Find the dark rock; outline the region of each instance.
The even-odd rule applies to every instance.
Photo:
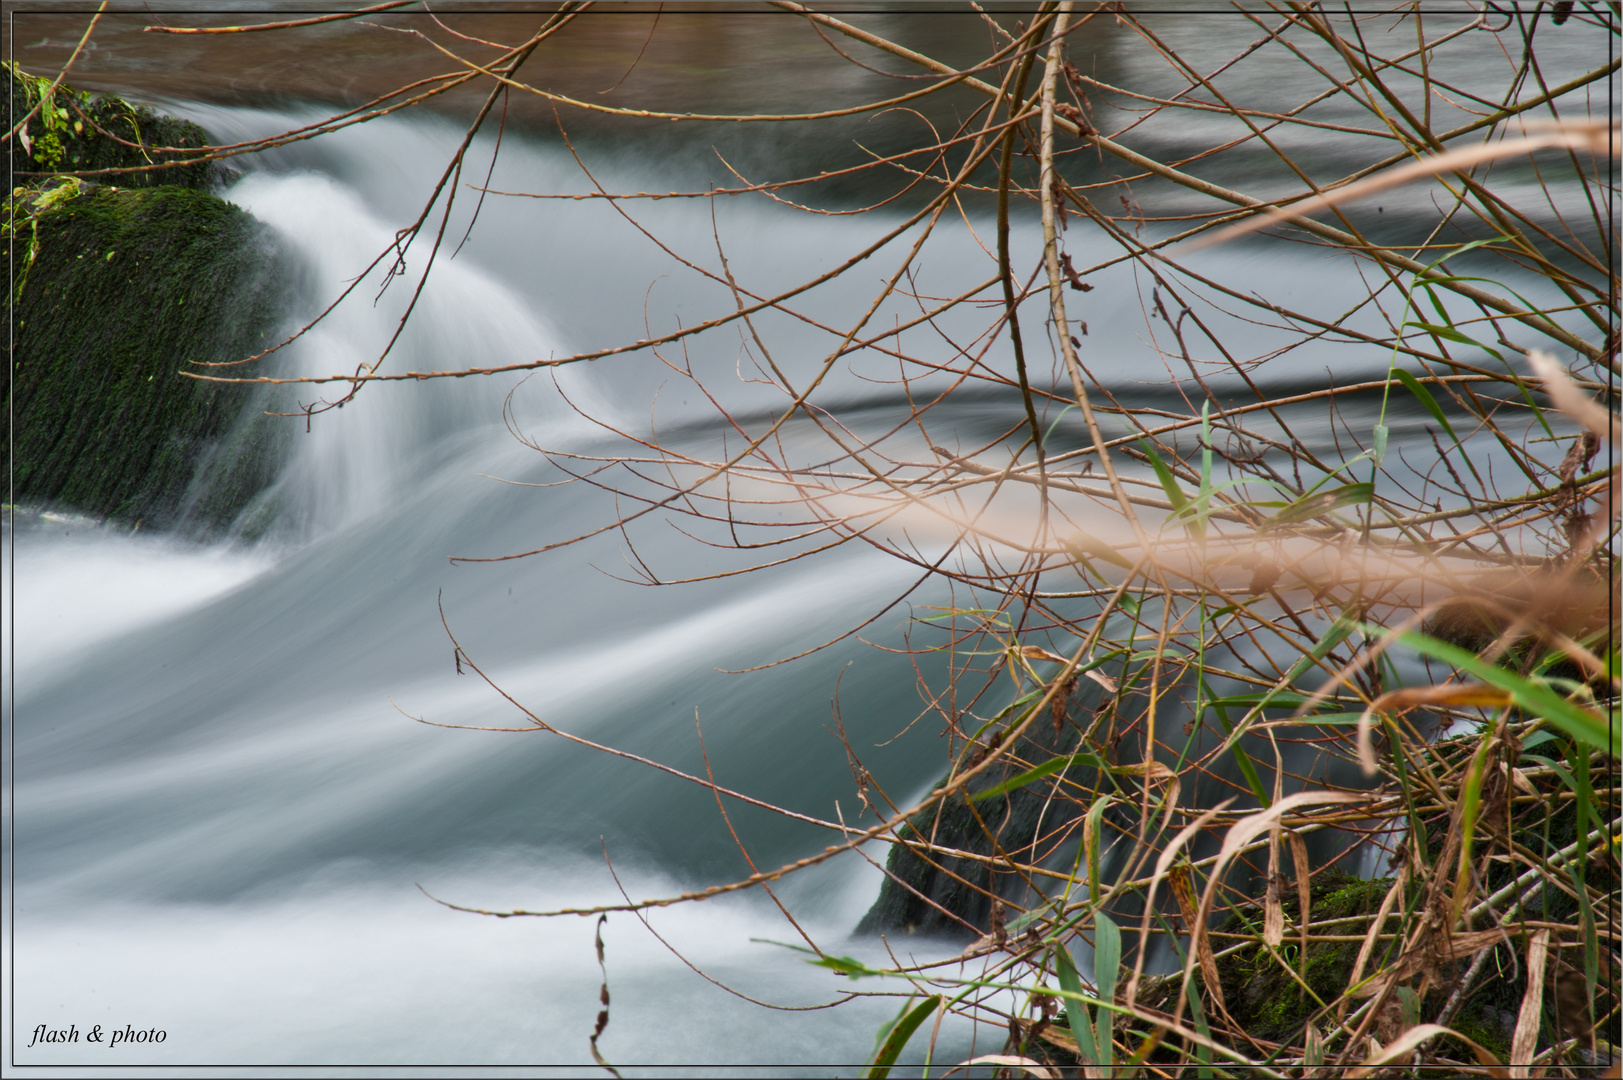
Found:
[[[1047,716],[1036,718],[1010,758],[969,783],[969,799],[960,793],[917,815],[899,830],[903,841],[892,846],[887,862],[888,875],[873,906],[858,924],[857,933],[903,932],[971,938],[988,931],[993,895],[1022,909],[1037,901],[1024,877],[969,857],[929,854],[917,841],[984,856],[1012,855],[1017,862],[1060,863],[1068,871],[1075,854],[1078,788],[1097,788],[1097,770],[1074,763],[1061,778],[1047,777],[1005,793],[976,797],[1043,763],[1079,750],[1083,731],[1105,696],[1100,685],[1083,677],[1070,695],[1064,724],[1058,731]]]
[[[223,527],[273,476],[277,430],[269,422],[240,422],[251,389],[183,377],[200,363],[241,359],[270,345],[282,304],[275,252],[267,230],[239,208],[206,192],[175,186],[138,188],[86,187],[73,196],[74,179],[19,199],[14,238],[5,257],[17,289],[10,307],[16,351],[6,350],[11,377],[5,390],[14,420],[14,492],[16,500],[43,503],[149,528],[186,526],[201,531]],[[40,208],[40,194],[49,191],[60,201]]]

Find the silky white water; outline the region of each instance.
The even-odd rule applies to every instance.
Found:
[[[824,818],[859,815],[830,708],[838,684],[848,731],[870,744],[891,737],[920,710],[910,663],[851,642],[790,667],[726,677],[837,634],[879,597],[900,593],[910,575],[860,550],[749,577],[663,590],[627,584],[617,536],[520,562],[455,566],[446,556],[518,552],[601,524],[614,503],[586,486],[540,489],[499,483],[563,479],[503,426],[503,414],[552,446],[611,445],[577,410],[616,423],[670,372],[636,361],[615,368],[371,388],[297,432],[271,499],[276,521],[262,541],[204,544],[135,534],[60,515],[23,514],[8,536],[6,573],[14,573],[16,954],[18,1030],[28,1037],[37,1024],[162,1030],[161,1044],[18,1048],[21,1062],[96,1068],[99,1060],[169,1067],[587,1065],[600,981],[589,920],[498,920],[447,910],[419,890],[471,907],[578,908],[619,898],[604,852],[634,897],[680,892],[750,872],[706,790],[545,735],[450,731],[414,721],[528,728],[526,717],[470,672],[459,675],[440,610],[469,658],[550,724],[699,773],[701,732],[717,781]],[[630,915],[614,915],[604,930],[614,1005],[601,1051],[616,1064],[802,1066],[860,1064],[892,1005],[862,1003],[835,1012],[771,1012],[728,995],[689,970]],[[333,169],[329,148],[271,159],[227,193],[273,229],[299,279],[292,329],[322,309],[392,238],[402,208],[386,196],[427,177],[455,132],[434,122],[376,127]],[[527,240],[442,260],[385,370],[507,364],[581,347],[581,312],[548,292],[580,257],[533,268]],[[774,1003],[805,1007],[839,999],[845,983],[786,948],[750,940],[796,938],[765,896],[755,893],[652,914],[653,929],[717,980]],[[277,371],[328,375],[371,363],[395,326],[415,279],[404,276],[375,302],[376,282],[284,352]],[[877,890],[878,871],[850,856],[786,884],[779,895],[826,948],[838,948]],[[757,862],[777,866],[835,838],[735,805],[731,817]],[[868,758],[914,788],[939,769],[930,731]],[[217,110],[204,119],[228,131],[289,124],[288,116]],[[661,403],[661,414],[692,426],[703,404],[692,390]],[[533,224],[495,204],[482,228],[511,239]],[[697,573],[708,557],[677,537],[664,556]],[[627,255],[597,250],[588,269],[616,279]],[[601,299],[600,336],[623,332],[629,318]],[[558,167],[554,159],[522,146],[508,152],[520,165]],[[895,641],[906,611],[875,628],[875,639]]]

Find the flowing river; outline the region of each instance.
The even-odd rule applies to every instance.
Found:
[[[15,902],[8,1004],[23,1044],[36,1023],[163,1030],[164,1042],[117,1048],[118,1066],[350,1070],[488,1066],[586,1068],[604,971],[614,1000],[600,1049],[615,1065],[823,1072],[864,1062],[896,1001],[860,1001],[831,1010],[767,1011],[719,987],[799,1009],[839,1000],[846,983],[780,943],[801,939],[759,890],[607,920],[600,971],[591,919],[493,919],[439,905],[545,910],[680,893],[748,875],[751,866],[704,787],[546,734],[450,730],[432,724],[525,729],[526,715],[456,658],[452,639],[506,694],[549,724],[823,819],[861,817],[836,717],[868,768],[899,801],[925,791],[947,762],[919,685],[944,678],[946,657],[900,655],[922,607],[950,596],[928,585],[854,637],[796,662],[736,675],[839,635],[903,594],[917,572],[859,544],[753,574],[653,589],[637,582],[637,558],[675,579],[736,565],[662,523],[511,562],[450,562],[526,551],[600,527],[618,512],[612,495],[568,477],[513,433],[572,454],[614,456],[627,445],[593,422],[660,433],[669,444],[714,448],[725,429],[710,401],[658,359],[641,354],[534,375],[374,386],[292,434],[280,480],[261,500],[253,533],[204,541],[136,532],[63,514],[21,513],[6,535],[12,882]],[[458,256],[440,259],[388,367],[399,370],[502,365],[613,344],[728,310],[726,289],[695,279],[605,205],[490,197]],[[297,283],[289,330],[309,321],[414,217],[463,131],[455,120],[411,114],[249,158],[227,196],[271,227]],[[811,217],[767,201],[639,203],[635,216],[668,247],[713,266],[718,239],[739,279],[767,291],[836,264],[892,220]],[[1148,284],[1126,263],[1095,276],[1088,353],[1094,373],[1137,401],[1181,409],[1138,315]],[[852,854],[786,879],[776,896],[825,950],[884,961],[879,943],[849,936],[879,889],[880,871]],[[376,300],[377,279],[278,359],[282,373],[334,374],[371,361],[398,321],[423,256],[414,250],[407,273]],[[1332,313],[1356,265],[1292,249],[1239,247],[1193,260],[1278,301]],[[491,187],[554,192],[591,190],[567,148],[508,131]],[[839,835],[729,800],[730,821],[756,867],[775,867],[833,844]],[[942,296],[985,278],[989,221],[944,224],[915,289]],[[892,361],[852,361],[819,392],[861,425],[906,414]],[[204,103],[162,100],[227,142],[284,130],[322,115],[314,106]],[[1324,343],[1299,348],[1269,377],[1304,383],[1379,375],[1390,356],[1368,348]],[[739,343],[713,337],[689,357],[729,411],[758,418],[780,401],[733,375]],[[661,158],[630,144],[588,161],[609,190],[670,189]],[[955,423],[965,445],[1018,414],[1019,399],[980,399],[934,415],[933,437]],[[867,300],[889,263],[813,293],[805,308],[834,320]],[[826,355],[828,335],[780,318],[765,321],[779,355],[801,366]],[[1003,1039],[946,1024],[937,1057],[997,1051]],[[18,1064],[101,1068],[84,1047],[16,1049]],[[1413,402],[1394,407],[1394,441],[1426,444]],[[1015,223],[1016,262],[1035,266],[1041,238],[1034,220]],[[1271,332],[1233,319],[1221,328],[1262,354]],[[1342,418],[1368,425],[1377,401],[1352,400]],[[463,193],[448,236],[461,238],[475,195]],[[785,437],[816,454],[816,435],[791,426]],[[920,959],[962,947],[919,940]],[[469,160],[489,161],[488,133]],[[898,300],[875,321],[907,316]]]

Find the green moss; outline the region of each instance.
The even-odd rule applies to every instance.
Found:
[[[8,64],[7,77],[11,116],[19,119],[39,105],[27,126],[28,146],[20,138],[11,141],[11,166],[19,182],[60,173],[139,169],[143,171],[99,175],[92,178],[126,187],[177,185],[206,190],[215,175],[215,165],[205,162],[151,170],[149,166],[196,157],[189,149],[210,145],[208,134],[194,122],[164,115],[110,95],[95,98],[62,84],[40,102],[51,80],[20,74]]]
[[[18,231],[19,263],[25,256],[24,229],[38,247],[12,312],[16,351],[7,355],[13,377],[6,392],[15,417],[15,496],[152,527],[170,527],[186,521],[205,527],[223,525],[266,483],[274,454],[259,452],[260,433],[233,427],[250,394],[246,388],[191,380],[180,375],[197,363],[243,358],[268,344],[280,303],[267,231],[239,208],[209,193],[178,187],[119,189],[102,186],[51,207]],[[207,455],[216,459],[212,485],[193,486],[197,465]]]
[[[1267,949],[1257,944],[1224,957],[1217,963],[1226,1007],[1231,1015],[1251,1034],[1270,1041],[1294,1042],[1318,1004]],[[1279,952],[1322,1002],[1332,1002],[1346,991],[1360,946],[1359,941],[1309,941],[1305,965],[1297,954],[1300,941],[1288,932]],[[1364,880],[1352,878],[1332,868],[1319,873],[1312,886],[1310,920],[1316,922],[1374,914],[1392,883],[1389,879]],[[1261,912],[1253,908],[1236,911],[1216,929],[1240,933],[1257,930]],[[1288,922],[1297,923],[1300,905],[1294,894],[1281,900]],[[1361,924],[1348,924],[1353,929],[1333,931],[1351,937],[1362,929]]]
[[[1456,1016],[1450,1023],[1451,1028],[1490,1051],[1501,1061],[1508,1060],[1512,1031],[1502,1023],[1485,1018],[1481,1014],[1475,1012]],[[1456,1054],[1469,1058],[1471,1051],[1466,1045],[1456,1040],[1447,1040],[1455,1049]]]

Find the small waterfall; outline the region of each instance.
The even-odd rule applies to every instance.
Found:
[[[271,493],[285,522],[317,534],[348,525],[377,513],[423,479],[450,440],[480,431],[511,439],[501,425],[503,401],[522,381],[517,375],[451,381],[368,384],[337,411],[321,412],[322,404],[338,400],[351,389],[348,383],[296,384],[280,392],[281,411],[317,410],[306,430],[301,426],[283,474]],[[540,312],[494,276],[443,250],[400,338],[378,368],[381,373],[502,366],[544,358],[559,351],[558,336]],[[299,273],[300,308],[290,323],[304,326],[327,308],[370,261],[393,244],[396,230],[369,207],[360,192],[329,176],[300,171],[250,174],[231,189],[229,196],[277,232]],[[316,377],[371,369],[410,304],[428,254],[428,239],[411,249],[404,269],[395,275],[389,258],[361,282],[347,298],[289,346],[273,368],[277,373]],[[561,380],[590,407],[602,407],[581,373],[570,371]],[[541,408],[546,421],[561,420],[561,404]],[[522,404],[533,407],[539,394],[523,393]],[[535,408],[520,408],[518,416],[536,420]],[[544,374],[534,388],[550,391]]]

